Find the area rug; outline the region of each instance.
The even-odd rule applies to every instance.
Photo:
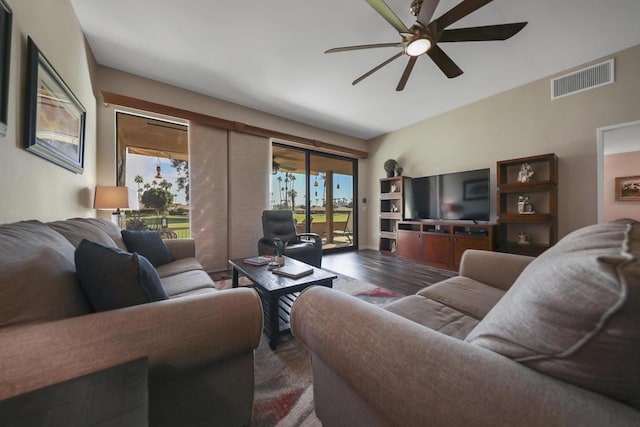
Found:
[[[312,374],[309,354],[302,344],[291,336],[281,338],[275,351],[270,350],[267,338],[263,335],[259,346],[255,353],[255,386],[253,419],[252,426],[261,427],[312,427],[321,426],[320,421],[314,416],[313,405]],[[334,280],[334,289],[379,306],[384,306],[402,297],[402,295],[386,289],[339,274],[338,279]],[[226,289],[231,287],[231,278],[221,277],[216,282],[217,289]],[[240,286],[251,284],[246,278],[240,277]]]

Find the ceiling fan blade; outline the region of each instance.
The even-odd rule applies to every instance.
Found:
[[[491,2],[493,0],[465,0],[445,13],[430,24],[430,27],[434,25],[439,31],[445,28],[470,14],[485,5]]]
[[[423,0],[422,4],[421,4],[419,13],[417,17],[417,21],[423,25],[426,28],[430,22],[432,17],[438,5],[440,0]]]
[[[438,42],[457,42],[480,41],[502,40],[506,40],[518,33],[523,28],[527,25],[527,22],[515,23],[474,27],[453,29],[445,30],[442,35],[438,40]]]
[[[353,84],[351,85],[355,85],[383,67],[387,65],[396,59],[403,55],[403,52],[399,52],[399,53],[390,58],[377,66],[371,70],[359,77],[351,83]]]
[[[401,91],[404,89],[409,77],[416,62],[418,57],[416,56],[411,56],[407,64],[399,82],[396,88],[396,91]]]
[[[464,73],[447,54],[441,49],[436,45],[426,52],[433,61],[441,70],[448,78],[454,78]]]
[[[409,29],[406,26],[400,19],[389,7],[383,0],[366,0],[368,4],[372,7],[388,22],[400,33],[410,33]]]
[[[333,48],[326,51],[323,53],[332,53],[348,51],[376,48],[393,47],[402,47],[403,45],[402,43],[394,42],[395,43],[372,44],[341,47]]]

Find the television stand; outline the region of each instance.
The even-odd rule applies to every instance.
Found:
[[[430,221],[399,221],[397,235],[397,255],[408,260],[435,267],[458,271],[462,255],[466,249],[494,250],[494,224],[473,224],[464,222]]]

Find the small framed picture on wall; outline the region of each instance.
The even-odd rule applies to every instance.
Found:
[[[627,177],[619,177],[615,178],[615,200],[620,201],[640,201],[640,176],[629,176]]]

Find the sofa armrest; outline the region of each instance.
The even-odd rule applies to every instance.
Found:
[[[403,426],[522,425],[550,426],[563,425],[597,426],[608,425],[631,425],[640,421],[640,413],[627,406],[594,393],[548,377],[500,355],[447,336],[335,290],[314,286],[301,293],[292,309],[292,332],[311,352],[315,375],[318,367],[329,369],[331,374],[314,377],[314,395],[317,416],[327,425],[362,425],[364,412],[368,424]]]
[[[195,245],[195,240],[192,238],[186,238],[184,239],[163,239],[163,241],[166,245],[175,260],[186,258],[192,258],[196,256]]]
[[[83,375],[140,357],[148,357],[150,375],[155,368],[165,372],[190,372],[240,354],[250,354],[258,346],[262,329],[262,307],[258,296],[253,289],[240,288],[218,292],[205,293],[50,322],[0,329],[0,400],[5,398]]]
[[[461,275],[491,286],[504,290],[508,290],[529,263],[536,258],[532,257],[512,254],[471,249],[464,252],[461,261],[459,273]]]

